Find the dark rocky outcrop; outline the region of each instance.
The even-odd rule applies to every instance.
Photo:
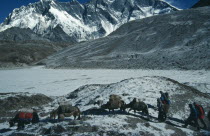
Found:
[[[31,95],[28,93],[1,93],[0,96],[1,100],[0,98],[0,117],[13,117],[16,112],[17,111],[23,108],[31,109],[33,107],[37,107],[42,106],[51,102],[52,100],[52,99],[42,94],[31,94]],[[2,118],[0,121],[4,121],[6,119]]]
[[[196,8],[201,7],[210,6],[210,1],[208,0],[202,0],[198,1],[194,6],[193,4],[192,8]]]

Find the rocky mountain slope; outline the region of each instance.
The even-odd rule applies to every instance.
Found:
[[[27,28],[12,27],[2,32],[0,32],[0,55],[1,53],[0,60],[0,67],[6,67],[21,66],[25,65],[32,64],[35,62],[39,61],[63,48],[71,45],[75,43],[77,41],[72,40],[67,34],[63,32],[63,30],[59,27],[54,28],[48,37],[49,38],[43,37],[33,32],[31,29]],[[59,40],[60,42],[56,41]]]
[[[49,67],[57,68],[61,67],[90,68],[139,68],[162,69],[172,69],[176,68],[185,69],[210,69],[210,36],[210,24],[209,20],[210,16],[210,8],[208,7],[179,11],[170,14],[151,17],[130,22],[122,26],[107,37],[78,44],[74,47],[70,47],[51,56],[47,59],[43,61]]]
[[[9,39],[11,37],[13,37],[14,41],[2,40],[0,40],[0,67],[7,68],[16,67],[20,67],[30,65],[32,65],[52,54],[60,50],[65,47],[69,46],[69,44],[67,43],[58,43],[50,42],[46,41],[47,39],[42,38],[31,35],[33,37],[31,37],[30,36],[30,35],[21,35],[15,36],[8,35]],[[41,38],[41,41],[34,40],[20,41],[18,40],[23,38],[23,39],[27,38],[27,37],[32,38],[36,38],[40,40]]]
[[[34,33],[31,29],[27,28],[12,27],[2,32],[0,32],[0,40],[13,41],[18,41],[16,42],[23,41],[42,41],[51,42],[66,43],[73,44],[77,41],[71,38],[62,30],[60,26],[57,26],[50,31],[52,32],[48,34],[44,36],[43,36],[39,34]]]
[[[26,125],[26,129],[17,131],[14,127],[7,130],[8,124],[6,123],[0,123],[3,129],[0,132],[4,135],[17,135],[17,134],[26,136],[33,135],[69,135],[78,136],[82,135],[88,136],[101,135],[99,136],[110,135],[117,136],[154,135],[168,136],[179,135],[193,135],[197,136],[207,134],[206,130],[197,131],[194,127],[190,126],[187,128],[182,127],[184,120],[188,117],[189,113],[188,103],[196,102],[202,104],[206,111],[210,110],[208,106],[210,101],[210,97],[202,93],[197,90],[177,82],[178,81],[163,77],[143,77],[139,78],[135,78],[127,79],[117,83],[109,84],[95,84],[82,86],[73,92],[61,97],[56,97],[53,102],[37,107],[41,119],[41,123],[30,125],[32,124]],[[126,112],[121,112],[117,108],[113,114],[101,109],[93,103],[101,99],[105,104],[111,94],[115,94],[120,95],[125,102],[128,103],[134,99],[132,98],[137,98],[149,105],[149,115],[148,117],[139,112],[135,114],[132,111],[128,113]],[[83,113],[80,120],[74,120],[70,117],[63,121],[53,120],[49,120],[49,112],[58,107],[60,103],[70,104],[78,106]],[[168,116],[169,118],[164,122],[158,122],[157,119],[158,113],[156,109],[156,99],[160,97],[159,91],[168,92],[170,96],[171,105]]]
[[[66,41],[66,38],[62,39],[52,35],[59,35],[58,31],[61,31],[61,34],[70,36],[72,41],[82,41],[102,37],[107,35],[115,30],[120,26],[125,23],[130,21],[147,17],[155,15],[169,13],[177,10],[165,2],[158,0],[112,0],[92,0],[85,4],[80,4],[77,0],[73,0],[69,2],[61,2],[54,0],[41,0],[38,2],[29,4],[28,6],[23,6],[14,10],[5,20],[0,26],[0,31],[3,31],[9,28],[13,27],[26,28],[30,28],[35,33],[43,36],[43,37],[57,41],[63,40]]]
[[[191,7],[194,8],[207,6],[210,6],[210,1],[208,0],[199,0],[196,4]]]
[[[51,40],[48,40],[44,38],[43,38],[39,35],[35,34],[33,31],[28,28],[26,29],[22,29],[17,27],[14,27],[10,28],[2,32],[0,32],[0,40],[3,41],[1,40],[10,41],[33,41],[31,40],[38,41],[44,41],[48,42]]]

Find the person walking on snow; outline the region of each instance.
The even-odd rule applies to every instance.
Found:
[[[158,114],[158,120],[161,122],[166,120],[166,114],[164,112],[164,106],[161,101],[159,97],[157,100]]]
[[[205,115],[205,112],[202,106],[197,104],[197,103],[194,102],[193,104],[195,107],[198,113],[198,118],[203,125],[205,130],[206,128],[207,130],[207,126],[203,119],[204,119]]]
[[[165,121],[167,117],[167,114],[169,110],[170,106],[169,94],[166,92],[167,93],[163,93],[161,90],[160,92],[161,96],[160,99],[163,105],[163,114],[164,120],[162,121]]]
[[[210,111],[209,111],[207,116],[210,123]]]
[[[189,116],[185,122],[185,126],[184,124],[183,127],[186,127],[193,122],[194,122],[196,127],[197,127],[197,130],[201,130],[200,129],[198,122],[198,113],[194,105],[193,104],[189,104],[190,111],[190,115]]]
[[[208,128],[210,131],[210,110],[207,115],[207,116],[209,123],[209,128]]]

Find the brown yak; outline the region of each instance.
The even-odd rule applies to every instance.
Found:
[[[149,114],[148,109],[147,103],[146,105],[145,103],[141,101],[137,101],[136,97],[135,99],[134,97],[133,101],[132,101],[124,107],[129,108],[130,108],[128,112],[132,110],[134,110],[134,113],[136,113],[136,111],[141,111],[145,114],[148,115]]]
[[[121,97],[117,95],[110,95],[109,101],[105,104],[100,107],[103,109],[109,109],[109,113],[112,109],[113,113],[115,108],[116,109],[120,108],[120,110],[125,111],[125,103],[122,99],[121,101]]]
[[[125,111],[125,102],[122,100],[118,101],[120,100],[114,100],[111,102],[107,102],[107,103],[102,105],[101,108],[104,109],[109,109],[109,113],[112,109],[113,113],[115,108],[116,109],[120,108],[121,111]]]
[[[50,117],[51,119],[55,119],[57,115],[58,117],[58,119],[64,119],[64,117],[69,117],[73,115],[75,120],[78,115],[78,119],[77,117],[78,121],[80,119],[80,115],[81,113],[78,107],[77,107],[70,105],[61,105],[55,110],[54,110],[50,113]]]

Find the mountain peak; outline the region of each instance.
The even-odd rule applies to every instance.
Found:
[[[11,13],[11,16],[8,16],[6,23],[1,24],[0,31],[3,31],[9,28],[13,27],[28,28],[28,27],[36,33],[44,36],[49,33],[58,25],[62,28],[65,33],[71,37],[75,38],[78,42],[81,41],[86,41],[86,40],[99,38],[107,35],[114,31],[122,25],[130,21],[143,18],[148,17],[155,15],[169,13],[178,9],[176,9],[168,4],[161,1],[155,0],[120,0],[122,1],[115,0],[111,0],[107,1],[103,0],[93,0],[88,3],[84,4],[80,4],[77,0],[73,0],[69,2],[61,2],[54,0],[40,0],[41,4],[35,3],[29,5],[22,8],[17,9]]]

